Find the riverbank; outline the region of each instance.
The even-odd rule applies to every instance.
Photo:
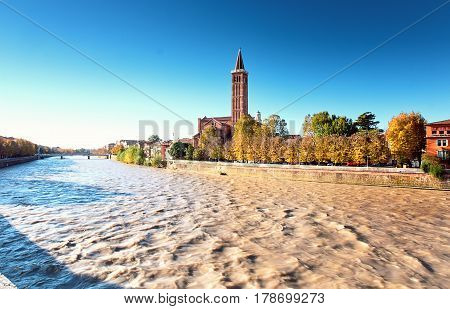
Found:
[[[0,289],[13,289],[17,287],[4,276],[0,273]]]
[[[185,170],[203,173],[227,175],[232,176],[256,176],[305,181],[343,184],[366,185],[416,188],[429,189],[450,190],[450,182],[447,176],[447,180],[440,180],[423,172],[419,169],[409,168],[354,167],[326,166],[300,165],[264,164],[218,162],[177,160],[169,160],[167,168],[175,170]]]
[[[28,156],[26,157],[20,157],[14,158],[0,159],[0,168],[2,168],[19,164],[25,163],[39,159],[38,158],[38,156]]]

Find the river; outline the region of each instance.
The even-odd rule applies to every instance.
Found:
[[[62,160],[53,157],[0,170],[0,272],[20,288],[401,288],[450,288],[450,231],[449,192],[441,191],[300,182],[270,178],[232,177],[224,175],[207,175],[128,165],[110,160],[73,157]]]

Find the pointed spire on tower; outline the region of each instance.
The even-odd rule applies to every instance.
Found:
[[[239,48],[239,49],[236,62],[235,71],[240,70],[245,70],[244,65],[243,59],[242,57],[241,48]]]

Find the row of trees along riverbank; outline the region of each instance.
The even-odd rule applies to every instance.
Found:
[[[0,159],[9,158],[22,157],[31,156],[36,155],[37,145],[31,142],[24,139],[19,139],[8,137],[0,137]]]
[[[89,149],[83,149],[85,148],[76,149],[56,147],[50,147],[46,146],[38,145],[27,140],[18,138],[10,137],[6,137],[0,136],[0,159],[33,156],[37,154],[52,154],[85,155],[89,154],[96,155],[104,155],[108,154],[107,148]]]
[[[373,113],[368,112],[361,114],[355,122],[344,116],[331,115],[327,112],[321,112],[316,114],[306,116],[302,128],[302,136],[289,135],[286,122],[277,115],[272,115],[261,123],[248,116],[241,117],[234,127],[233,135],[231,140],[224,142],[214,127],[208,127],[203,131],[197,148],[187,144],[174,143],[170,149],[170,153],[174,159],[202,160],[220,160],[261,163],[318,164],[353,165],[384,165],[394,158],[397,165],[408,164],[415,159],[420,161],[422,152],[425,147],[425,119],[418,113],[402,113],[392,118],[386,132],[378,128],[378,124]]]

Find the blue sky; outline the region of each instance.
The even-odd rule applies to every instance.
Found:
[[[180,115],[196,124],[197,116],[230,116],[230,73],[234,64],[238,48],[242,46],[245,66],[249,73],[249,113],[261,111],[263,118],[277,111],[335,72],[444,2],[443,0],[415,1],[226,1],[219,3],[215,1],[39,1],[3,0],[79,49]],[[138,120],[168,121],[171,128],[178,118],[120,81],[8,9],[0,3],[0,135],[23,137],[42,144],[67,147],[97,147],[122,138],[138,138]],[[376,114],[382,128],[386,128],[389,119],[400,112],[419,111],[429,122],[450,118],[450,3],[432,15],[292,106],[281,112],[280,116],[300,126],[304,116],[324,110],[355,119],[361,113],[371,111]]]

